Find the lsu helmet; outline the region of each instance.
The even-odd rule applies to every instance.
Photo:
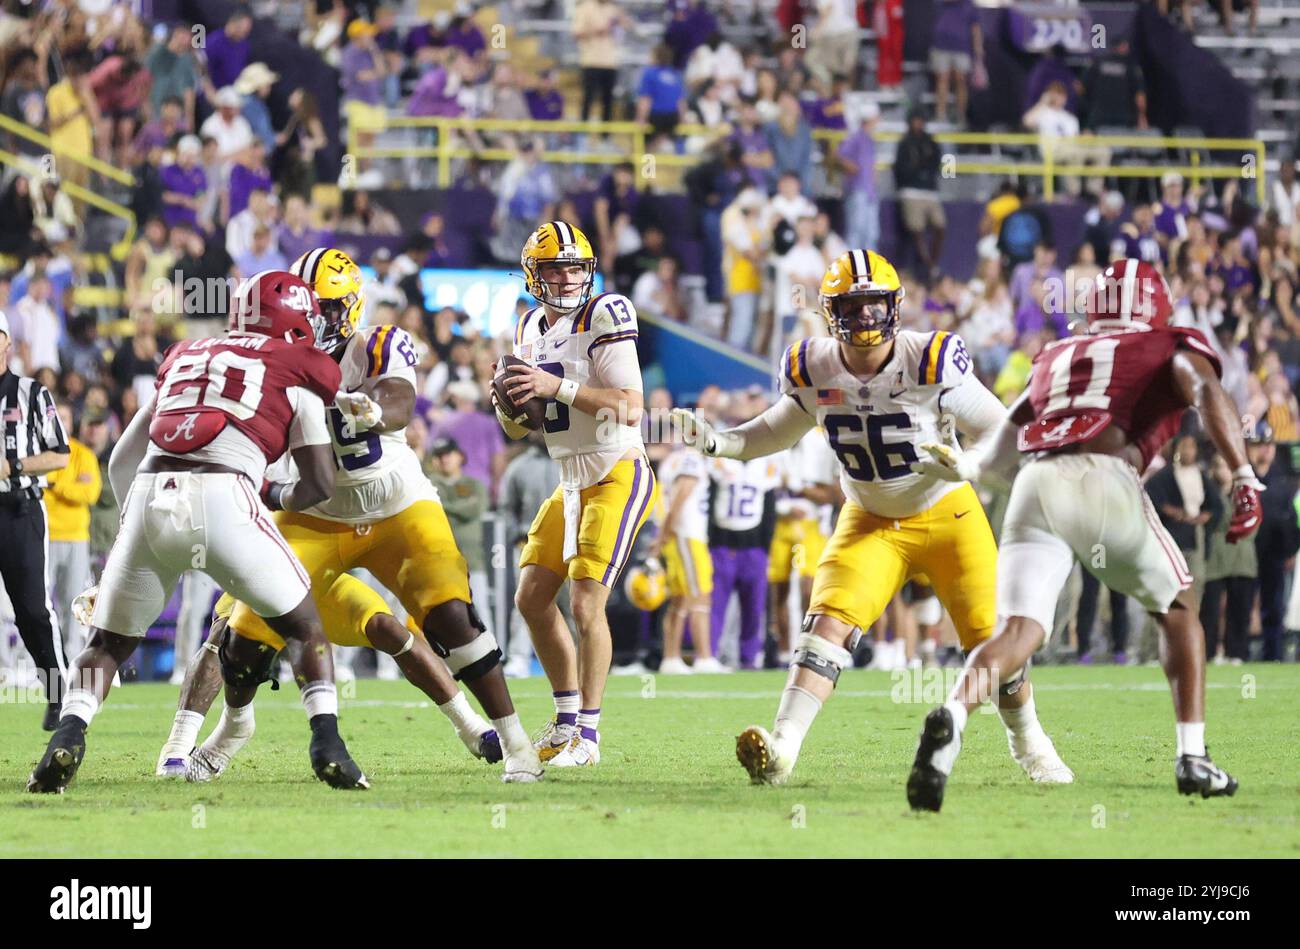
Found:
[[[629,568],[624,583],[624,590],[631,604],[641,611],[652,612],[660,607],[665,601],[667,594],[666,575],[658,560],[652,558]]]
[[[314,289],[319,299],[321,312],[325,319],[325,331],[317,346],[329,353],[334,353],[352,337],[359,327],[365,303],[359,267],[348,254],[338,249],[321,247],[305,253],[292,264],[290,271]]]
[[[320,336],[325,329],[325,321],[320,311],[318,297],[305,282],[289,272],[268,270],[257,273],[242,283],[232,297],[228,315],[227,332],[260,335],[283,340],[296,345],[319,345]]]
[[[563,314],[572,312],[587,302],[593,290],[597,259],[590,241],[580,229],[562,221],[551,221],[541,225],[530,235],[521,253],[521,265],[524,272],[527,291],[538,300]],[[586,276],[579,292],[566,295],[552,294],[550,288],[541,278],[540,268],[550,262],[582,265]]]
[[[882,256],[870,250],[850,250],[840,255],[827,269],[820,287],[819,302],[831,337],[854,346],[867,347],[879,345],[893,338],[897,334],[901,304],[906,294],[895,268]]]
[[[1086,314],[1090,330],[1139,325],[1158,327],[1166,325],[1173,311],[1172,295],[1162,274],[1151,264],[1131,257],[1111,262],[1096,278],[1092,290],[1087,299]]]

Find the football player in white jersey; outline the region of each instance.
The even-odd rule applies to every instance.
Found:
[[[730,431],[719,431],[675,409],[683,428],[706,454],[738,458],[756,458],[791,446],[816,424],[823,429],[842,466],[841,484],[848,499],[817,569],[810,601],[772,733],[754,725],[737,738],[737,756],[755,783],[787,782],[807,732],[851,656],[852,648],[910,576],[926,575],[951,615],[966,651],[992,636],[995,620],[996,544],[973,487],[913,471],[923,442],[944,443],[942,417],[952,416],[959,431],[980,440],[996,437],[1005,408],[975,377],[962,340],[951,333],[899,331],[899,308],[904,292],[894,267],[874,251],[848,251],[830,265],[822,283],[820,300],[831,338],[806,339],[786,349],[780,368],[782,398],[759,417]],[[998,710],[1006,726],[1012,756],[1035,782],[1066,783],[1074,779],[1038,722],[1028,681],[1020,676],[1000,689]]]
[[[329,595],[348,570],[364,567],[399,598],[424,640],[476,697],[493,723],[505,762],[504,782],[532,782],[542,778],[541,763],[515,712],[500,664],[501,654],[494,637],[483,628],[471,600],[466,566],[434,488],[404,436],[416,400],[414,343],[405,331],[393,325],[358,328],[363,302],[356,264],[342,251],[320,247],[302,256],[291,269],[317,291],[328,326],[322,346],[340,365],[343,385],[327,415],[337,468],[334,495],[305,511],[277,513],[276,523],[310,575],[313,588]],[[243,603],[234,603],[222,652],[238,650],[248,658],[247,687],[233,702],[229,684],[223,720],[193,756],[186,777],[207,781],[219,774],[251,733],[250,722],[238,718],[268,674],[270,661],[282,644],[273,631]],[[354,633],[366,629],[375,613],[388,611],[377,594],[372,601],[362,596],[342,596],[334,628]],[[398,658],[426,646],[410,632],[391,654]],[[265,491],[273,509],[285,483],[273,482]]]
[[[661,462],[658,473],[664,504],[663,522],[650,554],[664,562],[670,603],[663,621],[663,657],[658,671],[663,674],[730,673],[712,654],[710,624],[712,586],[712,561],[708,545],[709,477],[706,460],[695,450],[679,446]],[[683,637],[688,630],[695,652],[694,664],[689,667],[681,657]]]
[[[562,483],[538,511],[521,556],[516,605],[530,629],[535,650],[552,686],[556,715],[536,741],[542,760],[557,768],[598,764],[600,707],[611,662],[612,647],[605,602],[628,559],[637,534],[656,503],[658,485],[646,455],[639,427],[644,405],[635,312],[628,298],[614,292],[591,296],[597,264],[590,242],[578,228],[560,220],[539,225],[520,254],[528,291],[541,303],[523,314],[514,333],[514,355],[529,365],[515,367],[507,388],[517,405],[534,396],[548,401],[543,433],[549,453],[559,463]],[[554,599],[567,578],[578,637],[577,649]],[[510,438],[522,438],[528,431],[497,406],[497,415]]]

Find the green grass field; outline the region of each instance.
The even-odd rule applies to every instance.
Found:
[[[808,739],[791,786],[752,788],[734,757],[734,735],[749,723],[771,723],[784,673],[684,678],[614,678],[604,704],[602,764],[582,772],[552,770],[538,786],[502,785],[497,768],[470,759],[442,717],[407,683],[362,680],[342,710],[342,731],[374,784],[369,793],[336,793],[313,779],[306,759],[307,726],[294,691],[264,692],[258,704],[258,734],[222,780],[206,787],[155,779],[151,771],[173,715],[176,690],[166,685],[131,685],[115,691],[90,733],[88,758],[67,794],[44,799],[23,792],[26,777],[44,745],[39,706],[0,703],[0,856],[251,857],[743,856],[840,857],[915,856],[1188,856],[1300,857],[1300,792],[1297,765],[1300,666],[1253,666],[1210,669],[1208,744],[1217,761],[1237,776],[1242,785],[1235,799],[1191,800],[1174,792],[1172,712],[1158,668],[1044,667],[1034,672],[1040,716],[1078,780],[1070,787],[1031,786],[1007,755],[1003,729],[995,716],[974,715],[942,815],[912,815],[902,790],[921,721],[939,685],[917,703],[894,701],[889,673],[847,671]],[[527,728],[534,731],[551,712],[546,682],[536,678],[511,684]]]

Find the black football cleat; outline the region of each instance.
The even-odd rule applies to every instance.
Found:
[[[369,781],[360,768],[352,759],[337,729],[337,718],[332,715],[321,715],[311,719],[312,737],[309,753],[313,771],[318,778],[332,788],[346,790],[359,790],[370,789]]]
[[[479,741],[479,750],[481,758],[489,764],[500,763],[503,759],[503,753],[498,733],[494,730],[490,730],[481,735]]]
[[[1217,766],[1209,757],[1208,750],[1205,756],[1180,755],[1176,762],[1175,773],[1178,791],[1185,796],[1199,792],[1203,799],[1215,796],[1233,796],[1238,787],[1237,780]]]
[[[61,711],[61,705],[57,703],[48,703],[44,714],[42,728],[45,732],[54,732],[59,726]]]
[[[927,716],[921,733],[913,767],[907,783],[907,795],[909,804],[913,810],[924,810],[937,812],[941,809],[948,773],[935,765],[935,758],[940,757],[947,759],[949,770],[960,748],[961,737],[957,732],[950,711],[942,706],[932,710]]]
[[[70,717],[61,721],[51,738],[44,755],[30,776],[27,785],[27,790],[32,793],[63,793],[74,777],[84,757],[86,724],[79,719]]]

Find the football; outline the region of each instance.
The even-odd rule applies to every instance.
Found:
[[[521,403],[516,403],[511,397],[508,391],[508,383],[511,375],[510,368],[516,365],[527,366],[526,362],[511,354],[504,354],[498,361],[497,372],[492,381],[492,388],[497,402],[504,414],[513,421],[533,430],[540,430],[545,420],[546,401],[532,396]]]

